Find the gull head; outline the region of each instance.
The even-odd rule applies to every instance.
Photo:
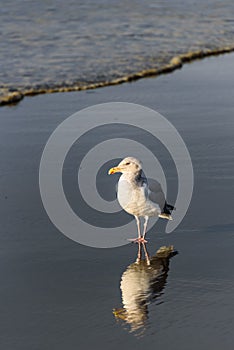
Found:
[[[112,174],[119,172],[125,174],[129,173],[130,174],[138,174],[142,169],[142,163],[137,159],[133,157],[126,157],[115,167],[111,168],[108,173],[109,175]]]

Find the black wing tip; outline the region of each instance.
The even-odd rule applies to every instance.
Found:
[[[173,206],[174,205],[168,204],[166,201],[163,209],[163,213],[170,215],[171,215],[172,211],[177,209]]]

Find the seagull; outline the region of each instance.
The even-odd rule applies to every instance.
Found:
[[[117,196],[120,206],[128,213],[134,216],[136,220],[138,233],[138,237],[130,240],[136,243],[147,243],[147,240],[145,239],[149,217],[159,217],[172,221],[171,212],[175,209],[173,205],[168,204],[165,198],[163,191],[159,182],[153,179],[146,179],[142,174],[142,162],[133,157],[126,157],[115,167],[111,168],[108,172],[109,175],[120,172],[122,174],[119,179],[117,189]],[[144,217],[143,233],[141,236],[140,217]]]

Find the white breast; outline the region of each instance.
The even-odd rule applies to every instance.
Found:
[[[117,196],[120,204],[123,209],[130,214],[138,216],[156,216],[160,213],[160,209],[157,204],[151,202],[148,198],[148,192],[147,185],[143,186],[138,186],[134,181],[130,181],[129,179],[122,175],[119,180],[118,185],[118,192]]]

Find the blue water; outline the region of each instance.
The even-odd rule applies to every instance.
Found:
[[[0,109],[0,224],[0,348],[6,350],[95,349],[144,349],[157,348],[181,350],[233,349],[234,304],[233,241],[234,237],[233,204],[234,125],[233,116],[233,55],[209,59],[188,66],[172,75],[88,92],[50,95],[27,99],[17,106]],[[130,322],[113,314],[113,310],[124,308],[124,291],[120,284],[136,260],[137,246],[129,245],[114,249],[94,249],[80,245],[64,237],[50,221],[42,205],[38,183],[38,172],[41,155],[48,137],[63,120],[76,111],[91,105],[110,101],[125,101],[142,104],[158,111],[170,120],[181,134],[190,152],[194,168],[195,181],[193,198],[188,212],[182,223],[172,235],[166,235],[160,225],[150,234],[149,253],[153,260],[159,246],[172,244],[179,253],[168,261],[158,280],[151,280],[154,286],[148,296],[144,322],[135,332]],[[233,45],[233,2],[227,1],[111,1],[16,1],[9,0],[1,4],[0,14],[1,38],[0,44],[1,86],[16,89],[36,89],[38,85],[50,88],[57,84],[65,85],[76,81],[80,85],[100,81],[105,81],[144,69],[162,66],[174,56],[186,52],[224,47]],[[73,185],[68,182],[69,190],[76,195]]]
[[[109,0],[91,1],[69,0],[45,1],[23,0],[25,1],[9,0],[1,3],[0,16],[1,37],[0,46],[0,87],[16,88],[21,90],[30,89],[35,89],[39,86],[48,89],[58,85],[63,86],[76,83],[78,87],[95,82],[107,81],[146,69],[160,67],[169,62],[172,57],[181,53],[234,46],[234,29],[233,22],[234,4],[232,0],[223,1],[205,0],[194,1],[190,0],[144,1],[117,1]]]

